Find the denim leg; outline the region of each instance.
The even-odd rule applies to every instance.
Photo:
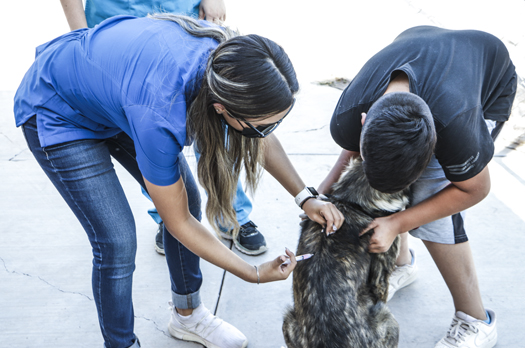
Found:
[[[144,181],[136,160],[136,154],[133,140],[126,134],[122,132],[110,138],[106,139],[110,153],[140,184],[143,195],[151,201],[151,199],[145,187]],[[154,207],[147,211],[157,224],[163,221],[162,220]]]
[[[171,278],[172,294],[172,300],[175,306],[180,309],[192,309],[198,307],[201,302],[199,290],[202,283],[202,274],[199,265],[200,258],[194,254],[185,247],[175,238],[174,238],[164,226],[164,244],[166,259],[168,263]],[[179,156],[179,169],[187,192],[189,209],[190,213],[199,221],[201,221],[201,205],[200,192],[185,158],[182,152]]]
[[[103,140],[79,140],[45,148],[41,148],[38,138],[34,117],[24,125],[23,130],[30,149],[44,171],[53,183],[81,223],[87,234],[93,251],[92,287],[101,330],[107,348],[125,348],[134,344],[136,337],[133,332],[134,320],[132,301],[132,276],[135,268],[136,236],[134,218],[112,164],[107,146]]]
[[[239,224],[242,225],[250,221],[249,215],[252,211],[252,204],[250,200],[246,194],[243,188],[240,177],[237,184],[236,192],[236,196],[233,203],[233,207],[236,212],[236,217]],[[194,145],[194,150],[196,157],[197,162],[200,157],[197,146]],[[221,226],[219,227],[225,231],[229,231],[232,227],[225,227]]]
[[[199,257],[190,251],[175,238],[164,228],[163,236],[165,253],[171,280],[172,294],[173,302],[177,308],[183,309],[196,308],[200,303],[200,295],[199,290],[202,283],[202,276],[199,265],[200,261]],[[143,189],[147,193],[144,182],[136,161],[136,156],[133,141],[125,133],[121,133],[111,138],[107,139],[108,147],[112,156],[119,161],[128,172],[142,185]],[[189,211],[198,221],[201,221],[201,202],[200,193],[183,153],[180,153],[178,157],[179,161],[179,169],[184,182],[187,194]]]
[[[240,179],[239,179],[237,184],[236,195],[235,199],[233,203],[233,206],[236,212],[237,220],[240,226],[250,221],[249,216],[252,210],[252,204],[245,192]]]

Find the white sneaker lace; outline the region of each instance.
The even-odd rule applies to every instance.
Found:
[[[212,314],[207,310],[208,314],[203,316],[199,321],[192,325],[187,325],[181,320],[179,320],[180,325],[186,330],[194,333],[203,338],[207,337],[221,325],[222,325],[223,321],[222,319],[218,318]],[[177,312],[171,301],[169,302],[170,310]],[[212,327],[209,331],[205,331],[216,322],[216,326]],[[205,320],[209,320],[206,324]]]
[[[452,324],[447,333],[447,337],[445,337],[445,341],[446,341],[454,346],[456,346],[460,343],[466,340],[467,336],[468,336],[472,333],[476,334],[480,330],[473,324],[475,323],[470,323],[462,320],[458,318],[453,318]]]

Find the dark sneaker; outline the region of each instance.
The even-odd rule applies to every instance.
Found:
[[[236,248],[243,253],[249,255],[259,255],[263,253],[268,250],[264,236],[260,232],[255,224],[251,220],[245,224],[241,226],[237,238],[233,241]],[[232,240],[232,230],[227,232],[221,232],[221,236],[226,239]]]
[[[162,255],[165,255],[164,247],[163,242],[163,233],[164,223],[162,222],[158,224],[158,228],[157,233],[155,237],[155,249],[157,252],[158,253]]]

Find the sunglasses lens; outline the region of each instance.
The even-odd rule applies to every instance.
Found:
[[[265,136],[269,135],[272,132],[276,129],[280,122],[278,122],[271,124],[257,127],[257,131],[258,130]]]
[[[242,135],[246,137],[253,138],[263,138],[267,136],[273,132],[277,127],[280,123],[281,122],[275,122],[277,123],[267,124],[269,125],[260,126],[252,128],[244,128],[242,132]]]
[[[292,104],[289,109],[287,113],[277,122],[265,125],[255,127],[245,120],[242,121],[249,127],[243,127],[241,134],[246,137],[251,138],[263,138],[267,136],[272,133],[289,113],[293,107],[295,103],[295,99],[294,97]],[[230,117],[235,118],[235,117],[228,113]],[[239,123],[241,122],[236,118]]]

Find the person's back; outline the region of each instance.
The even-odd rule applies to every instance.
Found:
[[[71,108],[66,116],[71,123],[80,123],[89,128],[96,127],[98,131],[104,127],[121,129],[133,137],[130,127],[132,112],[127,113],[127,108],[139,105],[148,105],[155,113],[164,117],[178,113],[186,108],[186,95],[195,89],[194,82],[199,70],[205,68],[205,63],[211,49],[215,48],[217,43],[211,38],[199,38],[189,35],[175,23],[147,18],[138,19],[130,16],[119,16],[105,22],[97,28],[80,33],[74,43],[60,44],[56,42],[43,48],[42,55],[51,54],[55,57],[47,62],[47,69],[37,77],[33,74],[33,82],[24,84],[27,89],[20,93],[31,96],[31,88],[54,88],[48,92],[51,98],[58,98]],[[17,117],[23,124],[23,119],[34,114],[35,109],[17,108]],[[38,82],[42,77],[47,86],[39,86]],[[184,54],[179,53],[181,44],[185,47]],[[185,139],[179,139],[184,146]],[[180,130],[185,134],[185,126]],[[52,74],[53,80],[47,79]],[[36,101],[34,106],[41,106]],[[43,99],[40,104],[47,103]]]
[[[513,77],[514,69],[506,49],[501,41],[489,33],[473,30],[451,30],[428,26],[419,26],[407,30],[400,34],[393,42],[371,58],[364,66],[347,89],[359,91],[367,88],[367,93],[347,93],[347,102],[349,107],[360,104],[371,104],[383,94],[392,76],[384,71],[401,70],[409,76],[411,92],[418,95],[429,105],[435,118],[440,121],[435,125],[438,131],[457,115],[478,105],[485,106],[497,85],[492,81],[501,81],[504,86]],[[485,118],[500,118],[502,115],[485,115]],[[481,86],[474,90],[472,86]]]
[[[93,27],[108,18],[118,15],[127,14],[139,17],[144,17],[152,13],[172,13],[189,16],[198,17],[199,13],[199,6],[202,0],[152,0],[142,1],[134,0],[118,1],[96,0],[86,0],[85,7],[85,11],[88,27]]]

